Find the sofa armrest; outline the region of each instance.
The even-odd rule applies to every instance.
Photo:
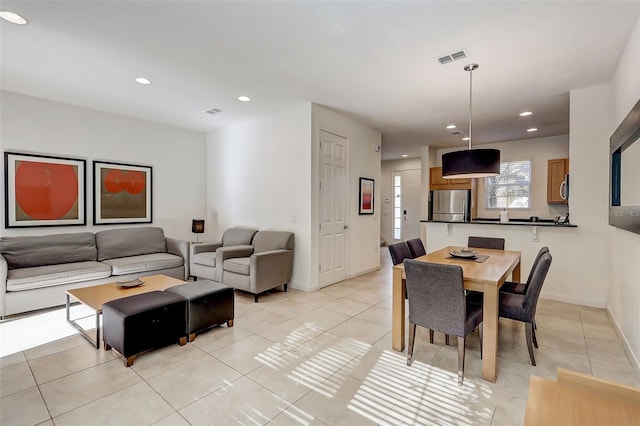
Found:
[[[218,248],[222,247],[222,242],[218,242],[214,243],[202,243],[192,244],[191,247],[191,254],[196,254],[204,252],[213,252],[217,251]]]
[[[294,251],[282,249],[269,251],[253,254],[250,258],[251,284],[252,290],[255,294],[271,289],[278,285],[288,284],[292,276],[293,260]]]
[[[183,257],[184,268],[185,274],[184,279],[187,280],[189,279],[190,271],[189,272],[190,264],[190,255],[189,242],[182,240],[172,238],[168,237],[165,237],[166,245],[168,253]]]
[[[7,285],[8,269],[8,265],[6,260],[3,255],[0,254],[0,318],[4,317],[6,312],[6,299]]]

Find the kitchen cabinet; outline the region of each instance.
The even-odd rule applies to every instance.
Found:
[[[446,179],[442,177],[442,167],[431,167],[430,170],[430,190],[442,190],[465,189],[472,189],[472,179]]]
[[[568,192],[567,183],[567,177],[569,173],[569,158],[563,158],[559,159],[554,159],[548,160],[547,192],[547,204],[568,204],[567,190]]]

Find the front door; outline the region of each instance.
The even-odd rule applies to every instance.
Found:
[[[347,279],[347,232],[348,228],[347,219],[347,167],[348,139],[322,130],[320,130],[320,164],[319,201],[320,236],[319,240],[320,268],[320,288]]]
[[[420,202],[421,172],[420,168],[419,169],[396,171],[393,174],[393,191],[394,195],[393,202],[394,211],[393,226],[393,237],[395,241],[407,240],[415,238],[419,238],[420,228]]]

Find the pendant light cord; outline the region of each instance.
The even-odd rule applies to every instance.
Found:
[[[471,150],[472,148],[472,79],[473,67],[472,65],[469,69],[470,81],[469,112],[469,134],[468,149]]]
[[[469,64],[464,67],[464,70],[469,71],[470,78],[469,103],[469,134],[468,149],[471,150],[472,148],[472,95],[473,91],[472,86],[472,72],[480,66],[477,64]]]

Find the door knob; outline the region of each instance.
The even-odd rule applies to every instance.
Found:
[[[344,225],[343,228],[343,229],[347,229],[350,227],[348,225]]]

